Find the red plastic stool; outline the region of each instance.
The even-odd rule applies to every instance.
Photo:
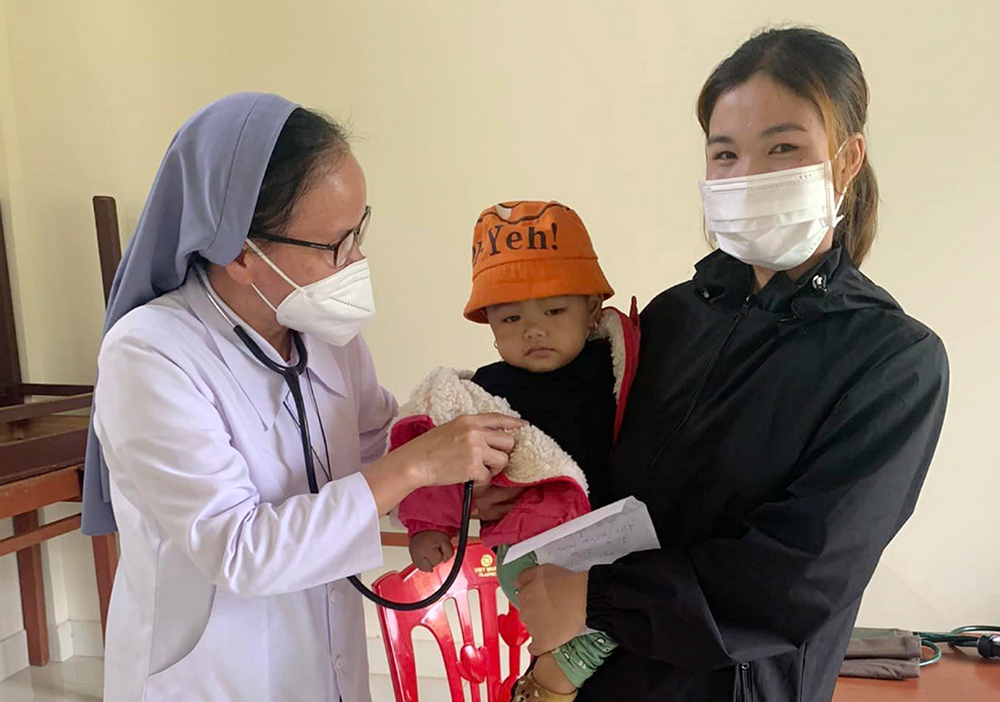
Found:
[[[445,597],[424,610],[403,612],[377,607],[395,695],[397,702],[418,702],[417,676],[412,639],[413,628],[420,626],[427,628],[435,639],[442,655],[452,702],[465,702],[462,680],[470,682],[471,702],[482,702],[479,685],[486,681],[489,702],[508,702],[512,685],[521,673],[521,649],[530,636],[512,605],[505,614],[498,615],[496,594],[499,584],[496,574],[496,555],[479,543],[468,546],[461,572]],[[430,594],[440,586],[451,567],[451,561],[438,565],[432,573],[421,572],[411,565],[400,572],[388,572],[373,583],[373,591],[386,598],[397,601],[416,601]],[[474,643],[471,611],[468,592],[478,590],[484,645],[478,648]],[[456,658],[454,636],[443,605],[449,599],[455,602],[459,615],[462,645]],[[509,676],[501,680],[499,641],[501,637],[509,648]]]

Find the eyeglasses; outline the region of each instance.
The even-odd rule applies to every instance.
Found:
[[[271,235],[250,233],[252,238],[273,242],[321,250],[329,253],[329,264],[335,268],[340,268],[347,264],[352,252],[363,244],[371,217],[371,205],[366,205],[362,219],[357,226],[337,242],[333,244],[325,244]]]

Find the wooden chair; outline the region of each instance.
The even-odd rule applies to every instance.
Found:
[[[57,503],[82,500],[82,476],[89,417],[63,413],[91,407],[93,387],[84,385],[27,384],[22,382],[12,300],[12,293],[2,227],[0,222],[0,518],[13,517],[14,535],[0,541],[0,557],[16,551],[24,625],[26,631],[30,665],[43,667],[50,659],[42,573],[41,542],[80,528],[80,515],[75,515],[46,524],[39,523],[39,508]],[[116,208],[113,197],[94,197],[94,210],[106,302],[121,254]],[[112,534],[92,538],[103,631],[105,625],[118,558],[116,537]]]

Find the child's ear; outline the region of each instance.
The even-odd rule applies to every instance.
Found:
[[[600,321],[603,299],[598,295],[590,295],[588,301],[588,312],[591,320],[595,323]]]

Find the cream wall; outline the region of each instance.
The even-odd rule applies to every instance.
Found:
[[[4,0],[0,36],[0,192],[14,265],[27,378],[37,382],[89,382],[98,348],[103,305],[89,198],[99,192],[117,197],[125,237],[131,233],[162,154],[177,126],[199,106],[225,93],[246,89],[275,91],[349,121],[358,137],[355,148],[368,174],[374,217],[368,251],[376,278],[381,313],[368,336],[385,384],[402,395],[433,365],[475,366],[494,356],[488,332],[462,321],[460,311],[468,290],[468,245],[473,222],[482,207],[506,198],[557,198],[577,208],[588,225],[622,306],[633,293],[644,304],[659,291],[688,277],[706,247],[701,237],[697,186],[703,165],[702,140],[692,113],[697,91],[714,64],[761,24],[789,21],[811,22],[843,38],[859,55],[872,86],[871,152],[882,186],[882,236],[865,271],[942,336],[951,356],[953,383],[947,426],[915,517],[888,550],[865,600],[861,623],[939,629],[1000,616],[1000,562],[993,528],[1000,487],[994,444],[1000,353],[996,292],[1000,245],[1000,138],[997,81],[1000,4],[995,0],[901,3],[854,0],[831,2],[718,0],[714,3],[430,0],[346,2],[168,2]],[[67,619],[91,623],[96,617],[88,543],[75,534],[60,541]],[[0,561],[0,638],[10,636],[17,589],[9,557]]]

